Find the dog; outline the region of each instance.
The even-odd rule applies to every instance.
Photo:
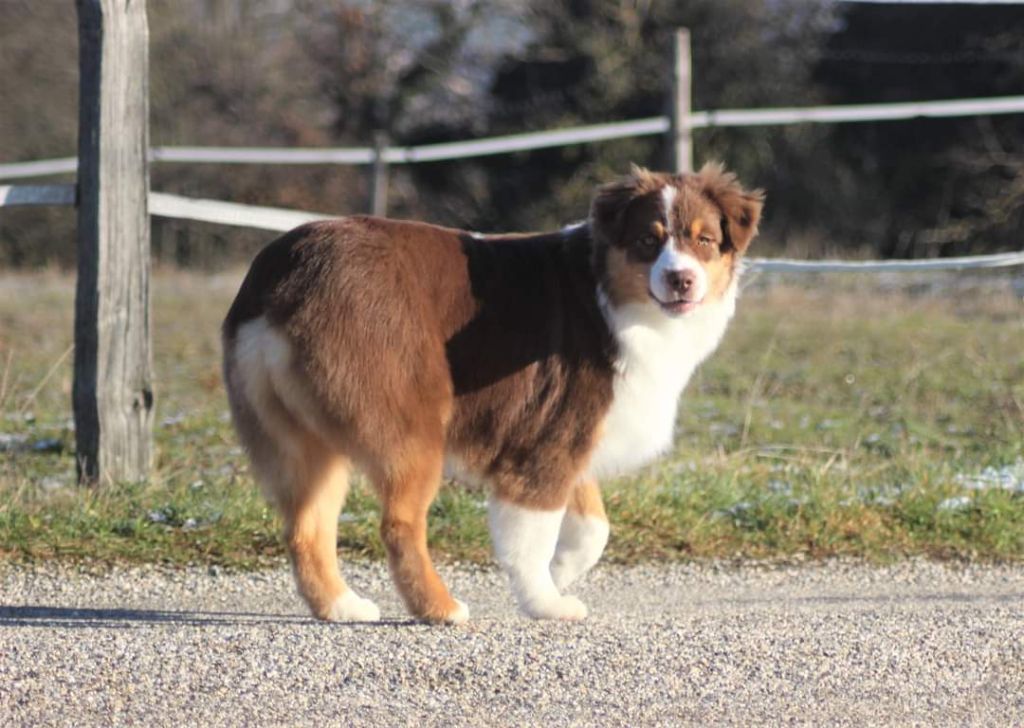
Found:
[[[742,257],[757,232],[765,195],[746,188],[719,164],[707,164],[698,173],[670,175],[633,166],[628,174],[595,190],[587,221],[545,234],[482,235],[416,222],[353,216],[303,225],[268,244],[255,258],[223,324],[224,378],[235,428],[249,456],[255,478],[284,519],[284,538],[299,592],[315,616],[325,620],[372,621],[380,618],[378,606],[349,588],[340,575],[337,558],[337,525],[353,467],[367,474],[382,505],[381,534],[395,586],[412,616],[433,623],[463,623],[470,613],[438,577],[427,549],[427,512],[446,470],[486,485],[492,545],[522,612],[538,619],[582,620],[588,607],[564,590],[598,561],[610,530],[597,483],[648,463],[672,446],[678,399],[695,368],[716,348],[734,312]]]

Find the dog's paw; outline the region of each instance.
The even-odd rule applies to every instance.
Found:
[[[373,601],[359,596],[353,590],[349,589],[332,603],[325,618],[330,621],[355,622],[374,622],[380,619],[380,609]]]
[[[523,606],[523,611],[529,616],[535,619],[552,619],[570,621],[582,620],[588,616],[588,609],[582,601],[574,596],[565,595],[538,601],[527,602]]]
[[[447,624],[458,625],[465,624],[469,618],[469,611],[468,607],[465,603],[458,599],[453,599],[456,606],[442,621]]]
[[[438,607],[431,611],[424,614],[420,614],[419,619],[425,622],[433,624],[439,624],[460,625],[466,623],[469,617],[469,610],[466,604],[459,599],[451,598],[452,606]]]
[[[559,591],[563,591],[569,587],[577,578],[579,571],[563,561],[557,560],[551,565],[551,574],[556,587]]]

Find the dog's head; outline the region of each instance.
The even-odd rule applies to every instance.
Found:
[[[590,226],[594,244],[595,267],[605,294],[613,306],[646,303],[672,317],[683,316],[726,295],[737,273],[738,263],[756,234],[765,195],[761,190],[745,190],[734,175],[716,163],[708,163],[696,174],[675,175],[653,172],[634,166],[629,174],[598,189],[591,204]]]

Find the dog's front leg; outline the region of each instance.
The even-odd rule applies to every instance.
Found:
[[[520,609],[529,616],[539,619],[579,620],[587,616],[587,607],[575,596],[563,596],[556,587],[550,568],[554,556],[565,511],[565,506],[554,510],[540,510],[522,506],[492,493],[489,503],[489,525],[496,558],[507,574]]]
[[[562,591],[591,569],[598,561],[607,543],[609,535],[609,525],[598,485],[594,480],[586,479],[578,483],[573,490],[561,525],[556,551],[550,568],[556,587]]]

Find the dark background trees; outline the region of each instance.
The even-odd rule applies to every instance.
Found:
[[[379,130],[397,144],[425,143],[659,115],[665,111],[671,68],[671,31],[678,25],[692,29],[694,109],[853,103],[1024,94],[1024,6],[892,6],[808,0],[694,0],[683,2],[448,0],[150,0],[152,141],[155,145],[322,146],[368,145]],[[1020,248],[1024,234],[1024,115],[939,120],[705,130],[695,131],[695,159],[722,158],[747,180],[770,191],[762,248],[818,255],[854,248],[891,256],[928,256]],[[646,138],[393,168],[389,214],[482,230],[546,228],[583,217],[592,185],[621,171],[632,161],[663,167],[667,154],[662,139]],[[69,3],[10,0],[0,4],[0,162],[73,155],[76,135],[77,44],[73,6]],[[157,164],[152,171],[154,189],[245,202],[345,213],[366,211],[366,171],[356,167]],[[69,210],[3,210],[0,214],[0,265],[29,266],[73,261],[73,216]],[[264,232],[154,219],[154,245],[160,260],[186,265],[213,265],[247,256],[269,236]]]
[[[880,254],[907,257],[956,254],[990,247],[1024,248],[1024,116],[1016,115],[840,125],[831,130],[831,146],[836,164],[856,188],[856,194],[845,195],[856,207],[852,216],[835,209],[836,225],[830,232],[841,239],[851,239],[860,227],[876,241]],[[1021,94],[1024,89],[1024,6],[953,5],[928,7],[848,5],[835,32],[828,38],[825,52],[813,78],[833,103],[860,103]]]

